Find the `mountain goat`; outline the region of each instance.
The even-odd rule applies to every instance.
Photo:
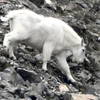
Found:
[[[21,41],[24,41],[35,48],[42,50],[43,58],[43,64],[42,66],[43,70],[47,70],[47,63],[50,59],[52,54],[55,55],[60,67],[59,67],[64,73],[71,82],[76,82],[76,80],[72,77],[69,66],[66,60],[67,57],[71,55],[72,55],[74,60],[78,62],[83,62],[85,58],[85,48],[83,44],[82,46],[82,38],[66,23],[56,18],[51,17],[47,17],[37,14],[34,12],[27,9],[23,9],[19,10],[14,10],[9,12],[3,19],[5,21],[9,21],[10,23],[10,27],[11,31],[7,34],[5,34],[3,44],[9,52],[9,56],[15,58],[13,59],[17,58],[14,56],[13,49],[13,47],[17,45],[14,44]]]

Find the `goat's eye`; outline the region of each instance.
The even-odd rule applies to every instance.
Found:
[[[82,49],[83,52],[85,52],[85,49]]]

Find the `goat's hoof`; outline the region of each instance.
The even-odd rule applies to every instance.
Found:
[[[84,92],[86,88],[85,87],[81,82],[76,82],[78,81],[74,82],[71,84],[80,91],[83,92]]]
[[[16,60],[16,57],[14,56],[10,56],[10,59],[15,60]]]
[[[42,68],[42,70],[46,72],[47,70],[47,68]]]
[[[46,66],[42,66],[42,70],[47,71],[47,67]]]
[[[47,71],[47,62],[44,62],[43,60],[42,70]]]

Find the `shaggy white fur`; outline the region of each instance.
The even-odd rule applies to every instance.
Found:
[[[13,51],[13,47],[16,46],[15,43],[24,40],[30,45],[39,49],[42,49],[43,57],[43,63],[42,68],[45,70],[47,70],[47,64],[48,60],[50,60],[52,54],[54,54],[57,59],[60,66],[59,68],[63,71],[69,80],[73,82],[77,82],[73,78],[70,72],[69,66],[66,60],[66,57],[70,56],[68,55],[73,55],[74,59],[75,60],[79,62],[83,62],[85,55],[84,51],[85,47],[82,45],[81,44],[82,38],[66,23],[56,18],[50,17],[46,17],[35,13],[35,12],[25,9],[21,9],[23,10],[17,10],[11,11],[5,16],[4,21],[9,21],[10,23],[10,27],[11,31],[7,34],[6,34],[4,39],[3,44],[8,49],[10,57],[16,58],[14,55]]]

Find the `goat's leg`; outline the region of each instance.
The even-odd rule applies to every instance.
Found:
[[[47,62],[50,60],[52,53],[54,47],[51,42],[46,42],[43,47],[43,62],[42,69],[46,71],[47,69]]]
[[[11,32],[7,34],[6,33],[3,41],[3,46],[5,47],[6,51],[10,52],[9,53],[9,57],[12,57],[13,59],[17,59],[16,58],[13,51],[13,44],[12,40],[13,42],[12,38],[12,34],[14,33]]]
[[[8,50],[10,45],[9,36],[10,33],[7,34],[6,33],[3,41],[3,45],[6,49],[7,52]]]
[[[72,83],[76,82],[74,78],[72,77],[69,66],[66,60],[66,54],[64,53],[62,53],[56,56],[58,62],[60,66],[59,69],[60,69],[64,72],[70,82],[71,81]]]
[[[14,33],[13,31],[5,35],[3,43],[3,46],[7,48],[6,49],[9,53],[9,57],[12,57],[13,59],[17,59],[16,58],[14,54],[13,50],[15,43],[16,40],[18,40],[18,38],[16,34],[17,33]]]
[[[15,61],[16,59],[16,58],[14,54],[13,47],[14,49],[13,45],[10,45],[9,48],[8,52],[9,50],[9,57],[14,59]]]

